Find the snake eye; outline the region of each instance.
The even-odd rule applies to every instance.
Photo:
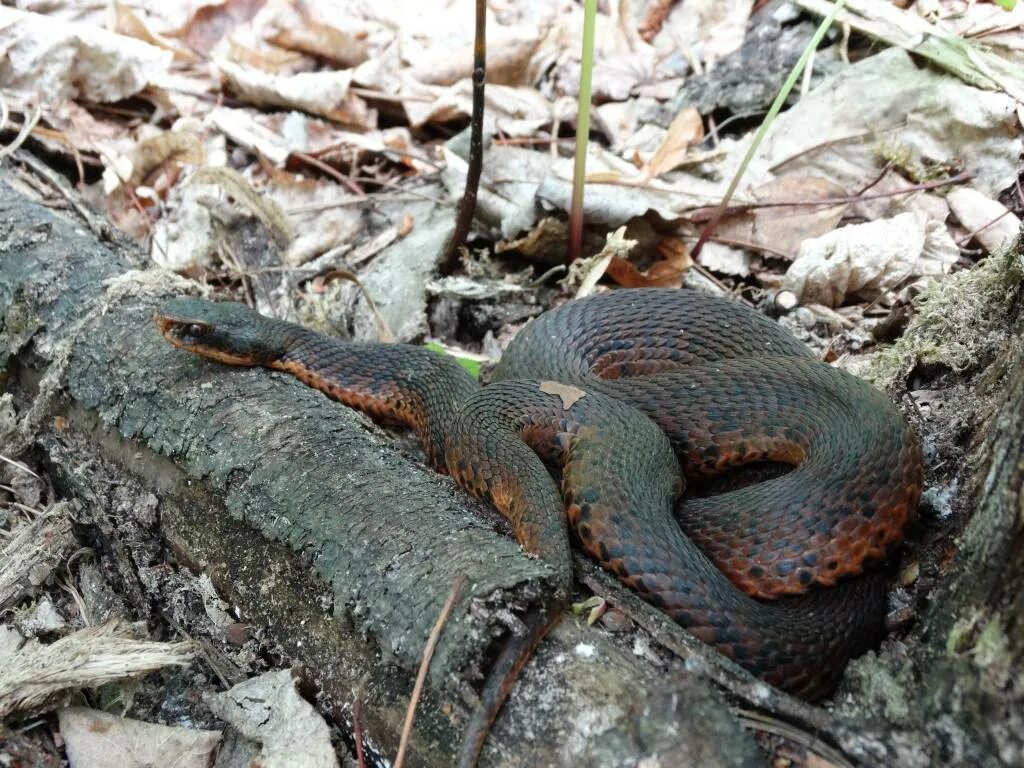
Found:
[[[196,323],[194,323],[187,326],[186,331],[190,336],[197,337],[204,335],[206,330],[206,326]]]

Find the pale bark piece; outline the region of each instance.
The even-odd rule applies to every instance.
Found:
[[[949,191],[947,199],[951,210],[961,223],[987,251],[991,253],[1005,246],[1017,236],[1021,227],[1021,220],[998,201],[970,188],[960,188]]]
[[[52,572],[79,547],[72,532],[69,504],[58,503],[29,523],[15,530],[14,535],[5,541],[0,549],[0,612],[15,607],[18,601],[28,593],[46,582]]]
[[[179,768],[207,768],[212,765],[216,749],[221,739],[221,732],[186,729],[119,717],[100,711],[77,706],[59,711],[61,735],[64,740],[71,768],[147,768],[158,765]]]
[[[193,645],[187,642],[163,643],[135,639],[125,627],[115,621],[105,625],[83,629],[47,645],[32,641],[20,647],[8,646],[8,653],[0,659],[0,720],[14,713],[27,714],[37,711],[53,699],[82,688],[92,688],[111,681],[140,676],[166,666],[189,664],[193,654]]]
[[[313,707],[298,694],[290,670],[279,670],[264,674],[241,683],[220,694],[204,696],[204,701],[213,713],[230,724],[248,739],[258,742],[261,746],[257,759],[263,768],[338,768],[338,759],[331,744],[330,729]]]

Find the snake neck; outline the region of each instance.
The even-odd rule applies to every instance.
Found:
[[[444,460],[445,431],[463,402],[480,387],[451,357],[410,345],[344,341],[325,337],[307,329],[289,324],[282,354],[267,366],[291,374],[307,385],[344,404],[362,411],[379,422],[414,429],[433,467],[446,471]]]

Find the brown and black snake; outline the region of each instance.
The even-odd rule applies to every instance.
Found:
[[[922,468],[919,445],[897,409],[871,385],[815,359],[806,347],[769,319],[738,303],[685,290],[639,289],[616,291],[566,303],[531,322],[513,340],[488,386],[481,388],[454,360],[417,346],[337,341],[297,325],[261,316],[243,305],[182,298],[169,301],[154,318],[170,343],[220,362],[280,369],[381,421],[414,428],[431,463],[476,496],[490,501],[508,518],[522,547],[553,565],[560,585],[547,615],[536,618],[532,641],[537,640],[568,598],[571,585],[569,528],[584,550],[627,585],[696,636],[772,684],[806,698],[819,697],[833,690],[849,658],[866,650],[876,640],[884,610],[884,584],[863,570],[897,546],[921,494]],[[474,762],[487,729],[527,652],[522,641],[500,656],[477,724],[472,726],[462,764]],[[764,461],[793,467],[773,479],[703,498],[680,499],[685,483]],[[561,475],[560,488],[548,468]]]

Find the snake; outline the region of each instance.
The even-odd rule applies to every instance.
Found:
[[[414,429],[430,464],[506,516],[521,547],[552,566],[554,595],[549,609],[538,613],[525,640],[510,641],[495,663],[461,764],[472,765],[517,671],[567,601],[572,587],[571,542],[694,636],[771,684],[810,700],[834,691],[848,661],[878,640],[885,613],[885,582],[871,566],[886,559],[901,542],[920,497],[924,475],[920,446],[910,426],[888,397],[868,383],[822,361],[773,319],[738,301],[685,289],[636,289],[610,291],[567,302],[532,319],[512,340],[486,386],[481,386],[451,357],[414,345],[339,340],[283,320],[263,316],[243,304],[180,297],[169,300],[153,316],[160,333],[174,346],[222,363],[278,369],[380,422]],[[686,486],[758,466],[778,468],[766,480],[695,498],[683,495]]]

